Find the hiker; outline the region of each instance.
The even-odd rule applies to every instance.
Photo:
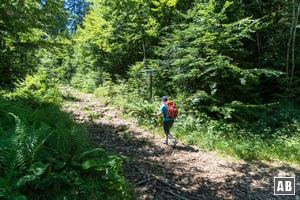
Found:
[[[174,145],[176,145],[177,142],[175,138],[171,135],[170,130],[174,122],[175,117],[171,116],[167,116],[168,112],[168,108],[167,103],[168,100],[166,96],[161,97],[162,103],[159,110],[160,110],[160,112],[156,114],[154,114],[154,117],[159,117],[157,116],[162,115],[163,117],[163,127],[165,135],[165,139],[163,143],[166,144],[168,144],[168,140],[169,136],[171,138]]]

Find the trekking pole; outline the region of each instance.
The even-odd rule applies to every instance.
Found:
[[[154,143],[154,132],[155,128],[157,125],[157,121],[154,115],[152,119],[153,128],[152,129],[153,141]]]

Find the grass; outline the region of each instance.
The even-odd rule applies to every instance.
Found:
[[[191,145],[195,145],[204,151],[215,150],[224,154],[230,155],[239,159],[250,160],[276,160],[300,164],[300,148],[299,144],[300,140],[300,114],[295,107],[288,103],[284,104],[277,103],[272,109],[268,108],[257,111],[248,112],[254,116],[256,121],[251,121],[251,116],[247,120],[235,122],[230,119],[221,119],[217,120],[210,117],[204,113],[198,112],[196,117],[180,109],[180,114],[171,131],[179,140]],[[126,95],[119,93],[110,98],[109,102],[114,105],[120,107],[123,111],[124,115],[132,117],[136,119],[140,125],[147,130],[152,131],[153,124],[151,122],[152,113],[158,110],[159,102],[148,103],[136,97],[136,94],[127,93]],[[240,110],[241,113],[235,113],[236,116],[246,116],[247,112]],[[162,128],[156,129],[158,134],[163,136]],[[101,98],[109,98],[105,92],[97,95],[105,95]],[[185,104],[181,107],[187,107]],[[97,90],[102,91],[103,89]]]

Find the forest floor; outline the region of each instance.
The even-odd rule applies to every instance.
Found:
[[[120,109],[106,106],[95,98],[93,94],[88,94],[76,91],[69,88],[64,88],[65,99],[64,110],[72,114],[78,123],[83,123],[87,125],[91,142],[96,145],[116,154],[124,158],[124,162],[123,173],[128,180],[132,184],[137,195],[137,199],[150,199],[161,200],[172,199],[176,200],[221,199],[261,199],[265,200],[270,199],[293,199],[300,200],[300,171],[298,166],[291,165],[280,162],[252,161],[250,162],[235,159],[229,156],[225,156],[213,151],[205,152],[199,150],[194,146],[184,144],[179,141],[176,146],[162,144],[163,138],[158,134],[153,134],[153,132],[144,130],[138,127],[135,122],[121,118]],[[296,177],[296,195],[290,196],[274,196],[274,177],[290,177]]]

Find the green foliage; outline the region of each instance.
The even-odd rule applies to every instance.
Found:
[[[61,1],[33,1],[5,0],[0,3],[0,77],[1,90],[5,85],[17,82],[14,90],[1,92],[0,107],[0,169],[0,196],[7,199],[50,199],[54,197],[60,199],[128,199],[128,184],[119,174],[121,163],[120,159],[99,149],[91,150],[87,145],[86,129],[74,125],[67,115],[61,112],[57,106],[61,100],[55,82],[70,83],[72,86],[88,92],[93,92],[106,104],[110,103],[118,105],[123,109],[124,113],[137,118],[140,124],[150,124],[152,113],[158,109],[158,97],[153,103],[149,103],[149,76],[143,72],[149,68],[154,68],[156,72],[153,77],[153,97],[166,95],[175,100],[180,108],[180,115],[174,126],[174,133],[181,139],[207,150],[217,149],[244,159],[282,159],[299,163],[299,90],[299,68],[295,69],[292,81],[289,76],[292,61],[297,67],[300,59],[289,60],[287,48],[293,16],[293,4],[286,0],[246,1],[234,0],[230,1],[224,0],[92,0],[88,1],[88,12],[80,13],[80,19],[85,14],[83,21],[69,39],[63,36],[66,31],[66,20],[71,19]],[[294,55],[299,55],[299,35],[295,35]],[[99,116],[90,111],[89,118],[94,119]],[[33,197],[35,190],[38,196]]]
[[[80,158],[82,165],[81,165],[84,170],[88,170],[92,169],[98,172],[98,177],[105,181],[105,183],[97,182],[97,185],[93,186],[93,184],[88,185],[88,190],[97,190],[101,189],[102,192],[96,192],[97,196],[94,194],[87,194],[92,198],[94,195],[98,199],[126,199],[131,197],[124,191],[128,191],[128,184],[126,181],[119,173],[121,169],[122,160],[118,157],[114,155],[108,154],[101,148],[97,148],[92,150],[84,152],[81,154]]]
[[[81,125],[77,125],[73,122],[68,114],[62,112],[56,100],[54,104],[42,98],[42,94],[46,96],[51,93],[45,92],[53,88],[44,88],[44,92],[31,91],[29,85],[34,85],[38,88],[43,84],[36,79],[32,78],[23,83],[24,88],[17,88],[10,96],[9,100],[2,98],[0,100],[0,148],[1,152],[0,159],[0,198],[7,199],[120,199],[130,199],[132,194],[130,187],[126,180],[121,174],[122,161],[120,158],[101,149],[94,149],[89,145],[87,131],[85,127]],[[41,103],[39,100],[45,100]],[[24,96],[19,100],[21,95]]]
[[[75,75],[73,85],[86,85],[83,80],[90,80],[89,72],[99,74],[99,83],[103,82],[103,72],[109,72],[114,82],[119,82],[117,74],[126,78],[126,89],[122,91],[134,99],[139,96],[140,98],[147,99],[149,95],[149,77],[143,73],[149,67],[156,69],[157,73],[153,77],[153,94],[159,96],[167,94],[178,97],[184,95],[188,100],[183,106],[187,105],[197,112],[203,112],[217,119],[230,119],[238,121],[248,120],[242,118],[251,118],[252,111],[244,109],[247,114],[238,114],[241,109],[236,107],[235,101],[246,108],[250,105],[257,106],[276,102],[279,96],[292,96],[293,100],[298,94],[294,88],[286,93],[282,93],[286,88],[282,74],[276,66],[261,64],[265,61],[273,60],[273,64],[277,66],[274,59],[263,57],[269,53],[262,50],[269,44],[276,45],[287,39],[287,35],[282,34],[273,41],[274,37],[263,38],[262,34],[274,35],[269,29],[280,20],[286,21],[289,17],[287,13],[288,7],[278,11],[281,5],[286,5],[287,1],[280,2],[268,1],[263,4],[259,2],[201,0],[192,2],[188,1],[103,1],[93,0],[89,12],[85,18],[83,27],[79,29],[74,37],[75,46],[73,67],[78,70]],[[97,93],[105,93],[112,90],[109,87],[102,91],[104,87],[99,87]],[[286,25],[280,28],[276,24],[277,30],[282,31]],[[100,26],[94,26],[97,21]],[[84,69],[90,69],[88,74]],[[135,9],[141,11],[136,14]],[[276,52],[271,55],[276,57]],[[107,97],[106,102],[111,101]]]
[[[169,37],[166,37],[162,44],[163,48],[158,49],[157,53],[165,58],[169,66],[164,66],[169,72],[169,76],[173,77],[173,82],[177,83],[178,90],[193,93],[200,89],[203,90],[217,100],[229,100],[238,96],[242,98],[245,95],[235,95],[238,93],[243,93],[248,95],[254,81],[255,77],[251,71],[242,69],[236,65],[237,59],[246,53],[242,42],[245,38],[249,38],[252,30],[257,22],[247,18],[232,22],[228,20],[226,13],[227,8],[230,6],[230,3],[225,3],[221,10],[217,10],[217,3],[214,1],[201,1],[195,5],[193,9],[189,10],[185,22],[180,25]],[[235,94],[229,94],[233,90]]]
[[[153,114],[158,112],[158,106],[157,102],[149,103],[149,101],[141,99],[136,93],[131,93],[118,86],[114,85],[114,89],[120,92],[120,90],[124,92],[122,93],[113,93],[113,95],[110,95],[112,91],[113,90],[106,88],[108,87],[99,87],[95,92],[96,96],[105,103],[107,104],[111,104],[116,105],[122,109],[122,113],[125,115],[136,118],[138,123],[141,124],[149,124],[152,120],[152,118]]]
[[[158,42],[158,38],[165,34],[163,28],[171,23],[175,14],[175,7],[178,1],[148,1],[100,0],[90,0],[91,5],[84,19],[82,28],[79,28],[73,38],[74,44],[72,59],[69,64],[78,70],[78,74],[83,72],[79,69],[87,68],[94,72],[109,72],[114,80],[116,75],[120,75],[122,77],[126,77],[129,67],[145,59],[151,58],[154,55],[153,48]],[[90,61],[86,62],[87,58]],[[88,64],[93,63],[92,66]]]
[[[138,62],[131,66],[128,72],[129,80],[128,78],[129,91],[127,92],[134,93],[135,93],[136,96],[140,96],[145,99],[149,96],[149,78],[147,74],[145,72],[145,67],[142,62]]]
[[[53,40],[56,39],[65,28],[65,24],[67,17],[64,10],[62,1],[51,1],[44,3],[41,1],[26,1],[12,0],[13,1],[3,0],[0,4],[0,27],[1,31],[0,38],[0,55],[1,59],[0,64],[0,72],[2,75],[0,79],[1,85],[6,84],[10,84],[20,78],[23,78],[29,72],[35,69],[39,66],[39,59],[36,57],[38,50],[44,48],[49,49],[59,42]]]
[[[58,88],[57,84],[56,84],[54,79],[52,79],[47,75],[45,70],[41,69],[39,72],[33,75],[27,75],[24,80],[22,80],[18,81],[15,85],[15,89],[13,92],[3,95],[11,99],[28,99],[36,103],[59,103],[61,100],[61,95]]]
[[[102,76],[103,81],[101,85],[94,91],[95,96],[97,97],[99,101],[103,103],[105,105],[109,105],[107,104],[112,103],[115,101],[122,101],[122,99],[125,100],[122,96],[128,94],[128,89],[124,83],[120,79],[118,84],[116,84],[113,82],[111,77],[109,73],[103,73]]]
[[[292,6],[288,1],[247,1],[207,0],[185,1],[103,1],[93,0],[90,11],[84,21],[84,26],[74,35],[74,58],[72,66],[80,74],[88,74],[84,69],[88,68],[92,73],[97,72],[100,78],[95,94],[107,104],[111,103],[119,106],[124,113],[136,118],[140,124],[151,124],[151,114],[158,109],[158,99],[153,103],[149,103],[149,76],[144,71],[152,67],[157,71],[153,76],[153,97],[166,95],[175,100],[180,107],[180,115],[174,127],[175,136],[208,150],[218,149],[246,159],[259,158],[282,158],[283,154],[278,149],[284,150],[282,145],[284,136],[291,145],[290,150],[297,148],[293,145],[298,139],[295,122],[299,120],[296,113],[298,103],[299,89],[298,72],[294,73],[296,77],[292,82],[284,72],[286,61],[286,45],[288,41]],[[271,148],[274,154],[268,153]],[[285,159],[292,161],[291,156]],[[295,53],[300,50],[296,46]],[[278,144],[275,148],[271,143]],[[96,21],[100,26],[94,26]],[[297,35],[295,41],[300,41]]]
[[[23,103],[15,102],[13,106],[8,102],[1,100],[2,105],[1,108],[1,113],[5,114],[1,116],[3,122],[0,127],[6,127],[1,134],[1,148],[3,153],[3,157],[1,157],[1,178],[5,184],[1,186],[1,196],[4,198],[11,197],[22,194],[22,190],[32,185],[33,185],[41,179],[49,169],[50,165],[48,161],[55,160],[54,152],[49,152],[51,146],[47,146],[60,130],[58,128],[55,133],[50,125],[50,124],[43,123],[39,125],[35,124],[28,126],[27,123],[34,122],[34,119],[29,119],[29,121],[25,123],[15,114],[10,114],[15,120],[15,128],[13,128],[13,124],[11,118],[3,112],[5,110],[11,110],[20,115],[25,116],[32,112],[32,108],[24,107]],[[50,116],[46,116],[47,112],[39,116],[39,120],[41,121]],[[56,149],[58,154],[62,147],[61,147]],[[67,152],[61,151],[61,152],[65,153]]]
[[[150,104],[149,102],[141,100],[133,102],[126,104],[128,105],[123,105],[124,113],[130,115],[128,116],[134,117],[137,119],[139,124],[150,124],[152,120],[153,116],[153,114],[158,112],[158,107],[157,103],[154,103]]]
[[[229,123],[224,120],[214,120],[203,114],[198,115],[200,116],[181,115],[175,123],[173,130],[177,137],[184,140],[190,144],[197,145],[203,150],[217,150],[225,154],[229,154],[236,157],[247,160],[260,159],[268,159],[282,160],[291,162],[300,163],[300,161],[297,156],[300,150],[298,145],[300,129],[299,128],[299,113],[295,114],[296,109],[292,108],[288,105],[283,104],[281,105],[272,106],[272,113],[265,113],[264,109],[260,110],[260,118],[250,123]],[[275,116],[277,112],[282,117]],[[288,116],[286,114],[289,113],[293,113],[292,115]]]
[[[187,96],[183,95],[174,100],[180,108],[179,116],[176,120],[172,129],[172,133],[179,139],[193,145],[197,145],[203,150],[216,150],[239,158],[248,160],[259,159],[275,159],[298,163],[300,162],[297,156],[300,150],[297,144],[300,138],[299,109],[291,103],[283,102],[264,104],[247,104],[236,101],[219,107],[217,101],[215,106],[206,106],[204,102],[203,106],[198,102],[213,101],[204,91],[200,91],[193,96]],[[146,125],[149,127],[153,127],[152,114],[156,112],[159,106],[159,97],[152,103],[139,99],[134,93],[126,92],[121,93],[114,93],[113,97],[106,94],[110,99],[110,103],[114,104],[123,109],[123,113],[135,118],[139,124]]]
[[[77,72],[72,78],[71,82],[70,83],[72,86],[85,92],[87,92],[92,93],[97,87],[99,83],[99,74],[95,72],[92,72],[84,73],[81,71],[82,72]]]

